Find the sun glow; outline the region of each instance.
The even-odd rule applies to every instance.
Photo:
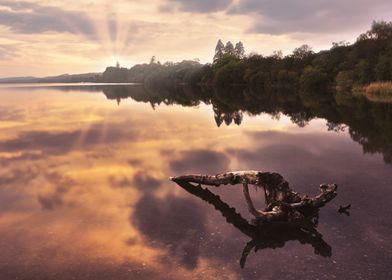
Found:
[[[116,55],[114,55],[107,57],[102,63],[102,69],[104,69],[107,67],[116,67],[118,62],[120,67],[124,67],[128,68],[132,66],[130,65],[133,65],[132,61],[125,57]]]

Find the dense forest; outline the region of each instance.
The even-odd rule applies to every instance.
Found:
[[[354,93],[364,90],[365,86],[375,82],[392,81],[392,22],[374,21],[370,30],[360,35],[352,45],[345,42],[333,43],[332,49],[314,53],[309,45],[303,45],[295,49],[291,55],[283,56],[279,50],[268,56],[253,53],[246,56],[243,44],[239,41],[235,46],[229,41],[224,45],[220,39],[216,45],[214,58],[212,63],[203,65],[196,61],[185,60],[178,63],[167,62],[162,64],[153,57],[149,63],[136,65],[129,69],[118,67],[108,67],[99,79],[100,82],[127,82],[144,83],[150,87],[169,88],[175,85],[186,84],[212,85],[222,87],[237,85],[246,85],[260,92],[287,92],[300,91],[309,93],[320,91],[327,93],[333,91]]]

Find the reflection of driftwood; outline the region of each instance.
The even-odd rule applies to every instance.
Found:
[[[170,178],[175,182],[180,185],[184,183],[193,183],[213,186],[243,184],[243,191],[249,212],[256,218],[255,223],[260,224],[277,221],[290,222],[312,216],[315,213],[322,207],[336,196],[337,184],[324,184],[320,186],[321,193],[315,197],[301,196],[290,188],[288,183],[280,174],[276,173],[252,171],[238,171],[234,172],[230,172],[214,175],[189,175]],[[255,185],[264,189],[266,203],[267,207],[263,211],[255,208],[249,193],[248,184]]]
[[[279,248],[284,246],[287,241],[293,240],[297,240],[302,244],[310,244],[314,249],[315,254],[327,257],[331,257],[331,247],[322,239],[322,235],[315,229],[318,221],[318,212],[309,218],[298,219],[294,222],[274,222],[263,225],[259,225],[251,224],[231,207],[221,200],[219,196],[214,194],[210,191],[201,187],[200,185],[194,185],[189,183],[185,180],[179,180],[172,178],[176,183],[188,192],[198,197],[212,205],[225,217],[227,222],[233,225],[243,233],[252,239],[244,247],[240,261],[241,267],[244,267],[248,254],[254,249],[255,251],[270,248]]]
[[[341,215],[343,213],[347,215],[347,216],[351,216],[350,215],[349,209],[351,208],[351,204],[349,204],[344,206],[340,205],[338,211]]]

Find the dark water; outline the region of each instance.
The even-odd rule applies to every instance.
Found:
[[[0,279],[392,279],[392,222],[392,105],[371,103],[363,99],[331,94],[312,95],[278,92],[268,96],[240,88],[223,90],[182,88],[158,91],[135,86],[59,86],[0,87]],[[332,182],[339,184],[338,196],[321,210],[317,230],[320,235],[316,239],[288,230],[267,234],[252,246],[251,239],[233,224],[230,211],[223,213],[202,199],[187,192],[169,180],[169,176],[191,173],[214,173],[246,169],[280,172],[296,191],[316,195],[319,183]],[[210,188],[220,199],[247,219],[251,218],[246,209],[240,186]],[[351,204],[350,215],[340,214],[336,210],[342,204]],[[251,190],[259,206],[263,206],[261,191]],[[244,261],[243,249],[260,247],[250,252]],[[240,266],[241,257],[245,268]]]

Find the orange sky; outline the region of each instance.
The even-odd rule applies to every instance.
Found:
[[[118,59],[123,66],[129,67],[137,63],[147,62],[153,54],[162,62],[198,58],[202,62],[210,62],[217,39],[235,42],[240,40],[244,43],[247,53],[256,52],[267,55],[276,50],[281,50],[286,54],[306,42],[316,50],[329,48],[332,42],[344,40],[353,42],[358,34],[368,29],[373,19],[392,20],[389,12],[392,7],[391,2],[386,0],[370,1],[366,0],[330,1],[317,1],[310,3],[304,0],[284,1],[229,0],[207,1],[185,0],[113,1],[102,0],[88,1],[30,0],[20,1],[0,0],[0,77],[33,75],[38,76],[55,75],[66,73],[101,72],[108,65],[114,65]]]

